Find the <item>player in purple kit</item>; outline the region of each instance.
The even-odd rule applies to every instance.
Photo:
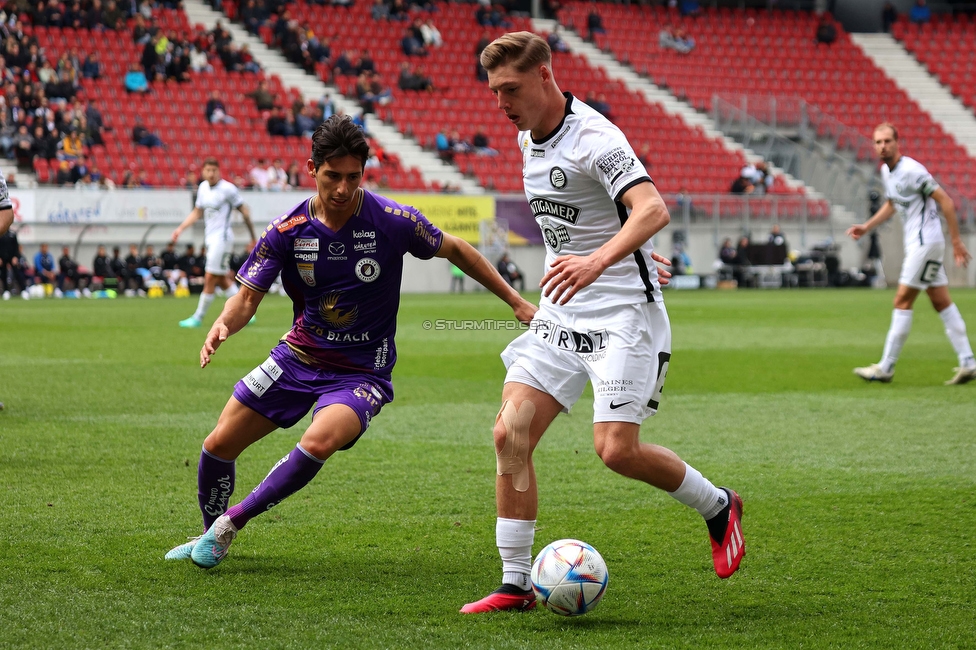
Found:
[[[190,559],[199,566],[210,569],[222,560],[240,527],[306,485],[334,452],[352,447],[384,405],[393,399],[391,372],[397,356],[394,340],[404,254],[420,258],[445,257],[510,305],[517,319],[527,324],[537,310],[502,279],[492,264],[467,243],[434,227],[419,211],[359,188],[370,149],[361,130],[347,117],[332,116],[315,131],[307,172],[315,179],[318,192],[269,225],[237,275],[242,290],[228,301],[208,334],[200,354],[201,367],[207,366],[221,343],[246,325],[278,274],[294,306],[294,325],[264,361],[239,382],[203,447],[198,468],[198,497],[205,533],[169,551],[166,559]],[[241,502],[228,508],[235,481],[234,462],[243,450],[277,428],[294,426],[314,406],[313,420],[296,447],[276,464],[264,480]]]

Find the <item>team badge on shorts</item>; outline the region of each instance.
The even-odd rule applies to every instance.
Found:
[[[375,281],[378,277],[380,273],[380,268],[377,262],[370,258],[363,258],[358,261],[355,267],[355,274],[361,281],[367,283]]]
[[[565,172],[560,167],[556,166],[550,170],[549,178],[552,186],[557,189],[562,189],[567,184],[567,178]]]

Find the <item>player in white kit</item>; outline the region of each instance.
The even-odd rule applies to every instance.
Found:
[[[178,324],[182,327],[193,328],[200,327],[218,286],[230,297],[237,293],[237,284],[229,274],[229,261],[233,252],[232,214],[235,209],[240,212],[248,230],[252,248],[256,240],[248,206],[244,202],[237,187],[232,183],[220,177],[219,162],[214,158],[208,158],[203,162],[202,173],[204,179],[199,186],[194,208],[187,217],[172,233],[171,241],[176,242],[181,233],[202,217],[205,221],[205,245],[207,252],[207,260],[205,268],[204,286],[195,313]]]
[[[892,125],[884,122],[874,130],[875,149],[882,162],[881,171],[887,200],[866,223],[853,225],[846,233],[856,240],[898,212],[903,221],[905,254],[894,303],[894,309],[881,360],[877,363],[853,369],[857,375],[869,381],[891,382],[894,374],[894,368],[911,328],[914,302],[922,290],[926,291],[933,306],[943,320],[946,333],[958,356],[959,364],[946,384],[962,384],[976,378],[976,365],[962,316],[950,297],[947,278],[943,265],[945,243],[939,212],[944,216],[949,232],[956,264],[965,268],[971,257],[961,239],[953,201],[919,162],[900,153],[897,129]]]
[[[531,609],[535,603],[529,580],[538,502],[532,451],[557,415],[572,408],[589,380],[594,389],[594,444],[598,455],[611,470],[662,489],[703,515],[709,528],[716,573],[724,579],[736,572],[745,551],[741,530],[742,501],[734,491],[715,486],[668,449],[639,441],[641,421],[657,412],[670,358],[670,328],[655,261],[669,263],[654,252],[650,239],[670,222],[667,208],[623,133],[600,114],[568,93],[562,94],[553,77],[550,49],[545,40],[526,31],[502,36],[486,48],[480,57],[499,107],[518,129],[518,143],[523,155],[523,179],[526,196],[548,247],[541,305],[527,332],[511,343],[502,355],[508,370],[493,433],[497,460],[496,495],[496,540],[503,566],[502,588],[460,609],[464,613]]]

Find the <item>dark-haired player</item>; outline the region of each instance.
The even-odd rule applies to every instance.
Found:
[[[348,117],[332,116],[315,131],[306,172],[316,180],[317,192],[268,225],[237,275],[241,291],[228,301],[207,336],[199,358],[204,368],[223,341],[246,325],[280,272],[285,290],[294,303],[294,326],[261,364],[239,382],[211,434],[205,439],[198,469],[198,494],[205,534],[169,551],[167,559],[191,558],[198,566],[209,568],[221,561],[241,526],[306,485],[334,452],[352,447],[384,405],[393,399],[391,374],[396,358],[395,334],[404,254],[426,259],[438,256],[449,260],[510,305],[519,321],[528,323],[536,310],[500,277],[492,264],[469,244],[436,228],[418,211],[360,188],[369,149],[363,133]],[[227,509],[234,486],[234,461],[244,449],[277,428],[294,426],[313,407],[315,416],[297,446],[273,467],[268,475],[243,501]]]

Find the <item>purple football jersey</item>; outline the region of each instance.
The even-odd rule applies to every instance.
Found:
[[[432,258],[441,246],[443,234],[416,209],[360,189],[354,214],[337,233],[309,214],[310,197],[267,226],[237,276],[238,282],[251,289],[266,293],[280,271],[284,288],[294,304],[294,325],[283,339],[305,363],[331,370],[363,372],[386,377],[390,376],[397,355],[394,342],[404,254],[409,253],[421,259]]]

